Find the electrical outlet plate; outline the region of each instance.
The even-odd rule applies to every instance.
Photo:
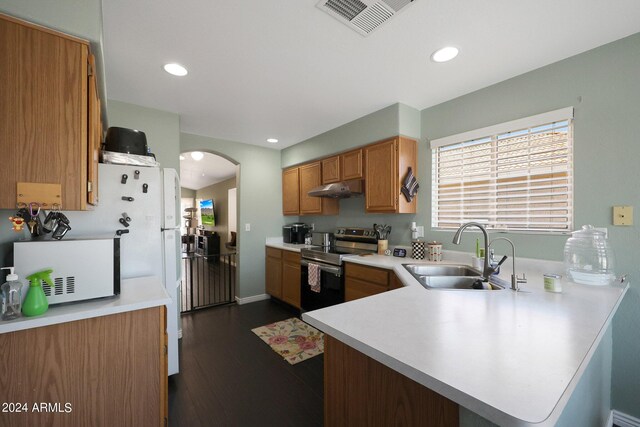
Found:
[[[613,225],[628,226],[633,224],[633,206],[613,206]]]

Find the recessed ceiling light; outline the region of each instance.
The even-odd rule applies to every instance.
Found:
[[[193,160],[198,161],[202,160],[204,156],[204,153],[197,151],[193,151],[195,152],[191,152],[191,156]]]
[[[270,143],[278,143],[278,139],[274,138],[268,138],[266,141]]]
[[[185,156],[181,155],[180,154],[179,159],[182,161],[186,159]]]
[[[436,51],[431,55],[431,59],[435,62],[442,63],[440,62],[445,62],[449,61],[453,59],[457,56],[459,52],[458,48],[449,46],[450,47],[445,47],[440,49]]]
[[[165,64],[163,68],[166,72],[175,76],[184,76],[188,74],[188,72],[186,68],[179,64],[175,63],[167,63],[169,64]]]

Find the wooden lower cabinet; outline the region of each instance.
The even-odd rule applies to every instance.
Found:
[[[267,294],[277,298],[282,298],[282,250],[266,247],[265,274],[265,290]]]
[[[459,426],[459,409],[457,404],[395,371],[328,335],[325,335],[324,372],[324,425],[328,427],[356,426],[381,427],[401,425],[408,426],[435,427]]]
[[[301,257],[299,253],[295,252],[268,247],[266,247],[265,274],[265,287],[266,293],[295,307],[300,309],[301,291],[300,285],[301,275],[300,267],[301,263]]]
[[[399,287],[403,287],[393,272],[389,270],[346,262],[345,265],[345,301],[350,301],[384,292]]]
[[[301,257],[299,253],[287,251],[283,251],[282,276],[282,300],[291,305],[299,309],[300,309],[301,297]]]
[[[164,426],[166,422],[168,391],[166,341],[166,308],[162,306],[1,334],[0,341],[0,402],[27,404],[28,411],[24,413],[1,413],[0,426],[22,427],[51,425],[68,426]],[[47,411],[34,413],[33,404],[46,404]]]

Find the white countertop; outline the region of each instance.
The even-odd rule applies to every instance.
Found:
[[[555,294],[543,291],[542,273],[562,273],[562,263],[518,258],[517,273],[527,272],[528,283],[521,286],[522,292],[514,292],[508,289],[497,291],[426,290],[402,267],[402,263],[430,263],[411,259],[374,255],[365,257],[349,257],[346,261],[393,270],[407,287],[303,314],[303,320],[391,368],[499,425],[554,425],[558,419],[597,347],[628,287],[621,285],[595,287],[563,282],[563,293]],[[470,256],[445,250],[443,263],[469,263]],[[502,267],[500,278],[510,278],[511,262],[510,258]]]
[[[311,245],[284,243],[283,243],[282,237],[271,237],[266,239],[265,245],[269,247],[295,252],[300,252],[300,248],[310,248],[313,246]]]
[[[34,317],[23,317],[10,321],[0,321],[0,333],[5,333],[69,322],[154,307],[170,304],[171,300],[159,278],[154,276],[121,280],[121,292],[119,296],[111,297],[79,302],[50,306],[48,311],[42,315]]]

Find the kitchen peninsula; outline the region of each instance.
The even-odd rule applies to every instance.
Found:
[[[0,400],[3,405],[0,426],[68,425],[165,425],[167,410],[166,305],[171,301],[160,280],[154,276],[123,280],[119,296],[76,303],[53,306],[42,316],[0,322],[0,363],[4,368],[0,381]]]
[[[325,358],[325,378],[332,379],[332,386],[325,388],[325,421],[332,425],[347,425],[362,422],[358,414],[390,420],[395,416],[414,421],[419,418],[415,411],[424,411],[424,397],[412,392],[411,385],[398,385],[400,377],[405,377],[432,393],[431,405],[438,411],[436,425],[457,424],[457,414],[451,419],[451,404],[458,405],[496,424],[512,426],[539,425],[555,425],[601,343],[611,351],[609,324],[628,287],[624,284],[596,288],[564,282],[564,293],[554,294],[543,291],[541,269],[525,267],[530,283],[517,293],[508,289],[497,291],[453,291],[424,289],[401,264],[409,261],[376,255],[368,257],[351,257],[346,261],[392,269],[406,287],[304,314],[302,319],[328,334]],[[545,270],[561,268],[561,263],[544,261]],[[358,359],[357,365],[341,361],[345,357]],[[369,371],[360,376],[361,366],[366,366]],[[511,274],[507,269],[500,276]]]

